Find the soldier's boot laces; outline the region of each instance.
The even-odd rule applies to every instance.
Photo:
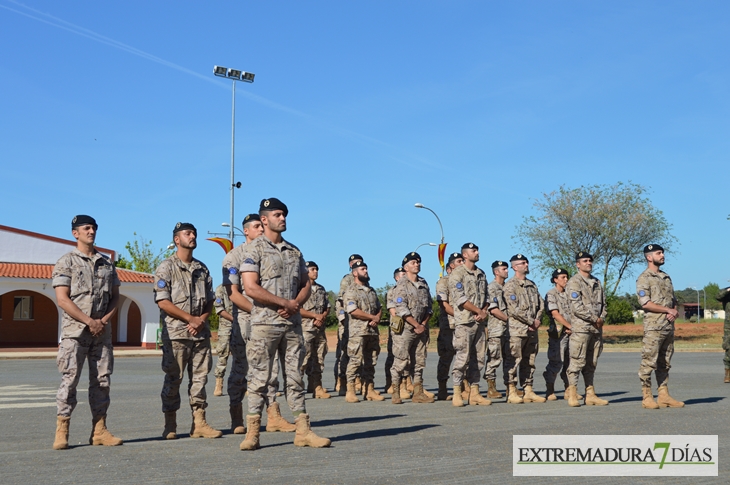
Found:
[[[257,415],[247,415],[246,419],[247,423],[247,433],[245,438],[241,443],[239,447],[241,451],[250,450],[255,450],[260,448],[259,438],[260,438],[261,415],[255,414]]]
[[[569,406],[574,407],[580,407],[581,404],[577,396],[577,387],[572,385],[567,387],[565,393],[565,397],[568,401]]]
[[[439,384],[439,387],[437,395],[439,401],[444,401],[448,399],[447,381],[439,381],[438,386]]]
[[[685,403],[680,401],[676,400],[669,395],[668,386],[664,385],[659,387],[658,392],[657,402],[660,407],[664,407],[679,408],[684,407]]]
[[[642,401],[642,407],[646,409],[659,409],[659,406],[654,399],[652,392],[651,386],[643,386],[642,389],[643,398]]]
[[[487,397],[490,399],[500,399],[504,396],[496,389],[496,383],[495,379],[489,379],[488,382],[487,380],[488,384]]]
[[[509,384],[508,391],[507,403],[512,404],[521,404],[524,402],[522,397],[519,396],[517,392],[515,384]]]
[[[479,384],[473,384],[470,388],[469,405],[490,405],[492,404],[491,400],[485,398],[481,396],[479,389]]]
[[[725,372],[724,383],[730,383],[730,369],[725,369]]]
[[[554,384],[546,384],[546,400],[549,401],[553,401],[557,400],[557,396],[555,395],[554,388]]]
[[[297,416],[295,421],[296,427],[296,432],[294,440],[294,445],[302,447],[307,446],[315,448],[320,448],[329,447],[331,443],[330,439],[318,436],[311,429],[309,415],[305,413],[302,413]]]
[[[105,446],[117,446],[123,444],[123,440],[114,436],[106,427],[106,416],[98,416],[93,418],[92,422],[93,424],[93,430],[89,441],[91,445],[98,446],[100,445]]]
[[[216,382],[214,390],[214,396],[222,396],[223,394],[223,377],[216,377]]]
[[[453,392],[452,405],[456,407],[463,407],[465,404],[462,395],[461,385],[453,387]]]
[[[170,411],[164,412],[165,424],[164,429],[162,434],[162,438],[168,440],[173,440],[178,438],[176,432],[177,428],[176,415],[176,411]]]
[[[385,397],[380,394],[375,388],[373,382],[367,382],[365,385],[365,398],[369,401],[384,401]]]
[[[585,405],[595,405],[602,406],[610,404],[608,401],[600,398],[595,394],[594,386],[586,386],[586,395],[584,401]]]
[[[190,434],[190,438],[218,438],[222,436],[222,431],[214,429],[207,423],[206,419],[205,410],[201,408],[198,408],[193,411],[193,421]]]
[[[363,384],[359,376],[357,376],[354,383],[355,389],[355,393],[358,394],[362,395],[364,390],[363,388]]]
[[[56,450],[68,449],[68,437],[69,433],[70,417],[62,416],[57,416],[57,424],[53,446],[53,449]]]
[[[231,406],[230,405],[231,426],[231,431],[235,434],[246,434],[246,429],[243,420],[243,413],[242,404],[239,404]]]
[[[415,382],[414,385],[414,393],[412,399],[412,403],[432,403],[435,401],[433,397],[429,397],[424,393],[423,384],[422,382]]]
[[[524,393],[523,402],[530,403],[530,402],[539,403],[545,403],[546,399],[534,393],[532,385],[526,385]]]
[[[270,404],[267,410],[267,417],[266,432],[294,432],[296,428],[295,424],[291,423],[284,419],[280,412],[279,403],[275,402]]]
[[[356,403],[360,402],[359,398],[357,397],[355,388],[356,386],[355,382],[348,382],[346,388],[346,402],[349,403]]]
[[[401,397],[400,388],[401,382],[398,380],[391,383],[393,387],[391,400],[392,404],[402,404],[403,402]]]

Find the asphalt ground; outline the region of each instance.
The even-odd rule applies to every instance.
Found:
[[[228,396],[212,397],[214,379],[211,373],[207,388],[209,393],[208,421],[225,432],[222,438],[213,440],[188,438],[191,417],[186,408],[177,415],[181,440],[165,441],[160,438],[164,423],[159,396],[163,378],[159,357],[120,358],[115,361],[108,425],[112,432],[126,441],[122,447],[94,447],[87,444],[92,424],[84,385],[79,387],[79,403],[70,422],[70,450],[52,451],[55,424],[55,393],[60,379],[52,359],[0,361],[0,484],[191,483],[359,483],[421,484],[426,483],[632,483],[730,483],[730,384],[723,384],[722,353],[675,353],[669,386],[673,396],[686,401],[685,409],[644,410],[641,406],[641,390],[637,375],[640,353],[605,353],[600,357],[596,378],[597,394],[610,400],[610,406],[569,408],[564,400],[539,404],[507,405],[501,399],[488,406],[453,407],[450,402],[392,405],[390,401],[347,404],[342,396],[326,400],[306,400],[315,432],[334,441],[329,449],[298,448],[293,445],[293,433],[261,433],[262,449],[252,452],[238,451],[243,436],[229,433]],[[694,434],[719,435],[719,477],[640,478],[512,477],[512,436],[516,434]],[[437,355],[429,354],[425,386],[435,392]],[[539,394],[545,390],[542,375],[546,361],[545,354],[539,354],[536,387]],[[325,385],[333,389],[332,355],[328,355]],[[383,385],[383,364],[385,355],[381,355],[375,386]],[[279,398],[285,418],[292,418],[283,398]]]

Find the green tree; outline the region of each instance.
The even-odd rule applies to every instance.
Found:
[[[606,297],[607,303],[607,310],[606,323],[610,325],[630,323],[634,322],[632,305],[628,299],[612,295]]]
[[[703,289],[706,295],[706,309],[711,310],[722,310],[722,305],[716,298],[720,290],[720,286],[716,283],[712,282],[705,285],[704,289]],[[704,299],[702,302],[704,308]]]
[[[115,262],[115,266],[120,268],[133,270],[144,273],[152,274],[163,260],[170,256],[174,250],[174,245],[170,244],[167,248],[160,250],[155,256],[155,252],[152,248],[152,241],[147,241],[144,237],[138,236],[136,232],[134,233],[135,239],[133,242],[127,242],[125,248],[129,255],[128,259],[124,254],[120,254],[119,259]]]
[[[643,246],[652,242],[661,243],[668,252],[677,239],[670,233],[672,226],[646,195],[649,190],[638,184],[619,182],[613,185],[582,186],[573,190],[562,185],[557,192],[547,193],[533,203],[536,214],[524,217],[513,238],[523,244],[524,250],[536,263],[541,273],[548,275],[557,267],[574,268],[574,256],[577,251],[588,251],[593,255],[596,272],[602,276],[607,295],[614,295],[623,278],[630,274],[634,266],[644,262]]]

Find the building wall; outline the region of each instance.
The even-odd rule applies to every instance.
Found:
[[[55,345],[58,341],[58,329],[59,313],[55,302],[43,294],[27,290],[16,290],[0,295],[0,345],[22,345],[26,346],[31,345]],[[14,320],[14,301],[16,296],[32,296],[33,316],[32,320]]]

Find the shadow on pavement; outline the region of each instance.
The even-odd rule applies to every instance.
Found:
[[[319,427],[343,424],[351,424],[372,421],[377,421],[386,419],[397,418],[407,416],[404,414],[387,414],[389,415],[373,416],[368,416],[352,417],[337,419],[311,421],[311,427]]]
[[[427,425],[419,425],[415,426],[381,429],[375,429],[367,431],[343,435],[331,439],[333,443],[341,441],[349,441],[368,438],[382,437],[387,436],[392,436],[420,431],[422,430],[440,426],[437,424],[429,424]]]
[[[152,437],[145,438],[129,439],[124,439],[124,443],[137,443],[144,442],[165,441],[169,441],[160,436],[156,436]],[[184,434],[177,434],[177,440],[190,438],[189,432]],[[172,441],[177,441],[175,440],[169,440]]]
[[[610,401],[610,404],[613,404],[627,402],[640,402],[643,400],[643,396],[637,396],[633,397],[626,397],[613,400]]]
[[[685,405],[702,404],[706,404],[718,402],[726,398],[724,397],[705,397],[707,398],[691,399],[685,400]]]

